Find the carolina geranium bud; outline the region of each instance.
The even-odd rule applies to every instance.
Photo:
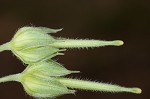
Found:
[[[114,92],[127,92],[139,94],[143,91],[140,88],[136,87],[131,88],[119,86],[120,85],[116,85],[105,83],[95,82],[91,81],[81,80],[69,78],[62,77],[65,75],[72,73],[76,73],[76,71],[70,71],[61,66],[60,64],[55,62],[51,60],[48,60],[50,61],[36,63],[29,66],[21,73],[8,76],[1,78],[0,79],[0,83],[5,82],[12,81],[16,81],[20,82],[23,86],[26,92],[31,96],[37,98],[52,98],[66,94],[73,94],[76,92],[73,90],[69,90],[72,89],[78,89],[95,91]]]
[[[89,90],[94,91],[113,92],[128,92],[138,94],[139,94],[143,91],[140,88],[134,87],[133,88],[123,87],[122,86],[105,83],[101,83],[97,82],[82,80],[75,79],[60,77],[55,77],[48,76],[44,74],[32,71],[33,67],[32,69],[33,66],[27,66],[28,69],[23,72],[19,74],[16,74],[8,76],[1,78],[0,79],[0,83],[5,82],[12,81],[16,81],[20,82],[23,86],[27,94],[28,94],[33,97],[38,98],[54,98],[58,96],[60,96],[66,94],[74,94],[75,92],[74,90],[70,90],[70,88],[73,89]],[[31,70],[30,72],[30,68],[32,68]],[[34,69],[37,70],[37,69],[38,68]]]
[[[72,71],[68,70],[60,64],[52,60],[48,60],[44,62],[40,62],[33,64],[29,65],[23,72],[24,73],[20,74],[19,80],[22,84],[23,85],[26,92],[30,95],[34,97],[43,98],[54,98],[54,97],[66,94],[72,94],[76,91],[72,90],[70,90],[64,85],[57,80],[57,77],[67,75],[73,73],[77,73],[80,71]]]
[[[20,75],[20,81],[22,84],[25,90],[30,96],[38,98],[52,98],[66,94],[72,94],[76,91],[73,90],[70,90],[65,86],[58,81],[53,77],[43,76],[45,75],[41,76],[34,75],[31,73],[32,74],[28,73],[23,73],[25,74]]]
[[[53,29],[42,27],[23,27],[18,30],[11,41],[8,43],[4,44],[0,46],[0,52],[4,50],[10,50],[20,59],[25,63],[28,64],[35,63],[39,62],[44,61],[53,57],[57,55],[62,55],[64,54],[60,52],[62,51],[66,51],[62,48],[85,48],[91,47],[110,46],[118,46],[123,45],[123,41],[119,40],[110,41],[96,40],[90,40],[84,39],[86,40],[78,39],[69,39],[52,37],[51,35],[48,35],[48,33],[55,33],[62,30],[63,29]]]
[[[59,31],[61,31],[61,29],[53,29],[42,27],[24,27],[20,29],[19,29],[14,36],[12,40],[8,43],[2,45],[0,49],[0,51],[6,50],[10,50],[19,58],[25,63],[29,64],[30,63],[34,63],[51,58],[55,56],[61,54],[58,52],[62,51],[57,48],[49,46],[48,45],[53,43],[57,41],[51,36],[46,33],[55,33]]]
[[[15,35],[14,36],[10,43],[11,48],[15,55],[19,57],[20,59],[26,63],[34,63],[51,58],[58,54],[58,53],[60,50],[56,48],[48,46],[48,45],[53,43],[57,41],[51,36],[46,33],[55,33],[59,31],[61,31],[61,29],[53,29],[42,27],[24,27],[20,29],[19,29]]]
[[[31,66],[27,66],[27,68],[21,73],[8,76],[1,78],[0,79],[0,83],[3,82],[12,81],[16,81],[20,82],[23,86],[25,90],[26,93],[33,97],[38,98],[52,98],[66,94],[73,94],[76,92],[73,90],[71,90],[67,88],[68,87],[64,85],[56,78],[59,76],[70,74],[73,71],[70,71],[66,69],[59,64],[53,61],[48,61],[50,62],[45,62],[37,63]],[[55,70],[58,69],[58,71]]]

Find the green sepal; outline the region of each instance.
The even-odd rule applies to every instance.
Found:
[[[45,33],[51,33],[55,32],[55,33],[61,30],[62,29],[53,29],[42,27],[24,27],[20,29],[16,32],[16,33],[11,41],[10,45],[11,45],[13,49],[18,50],[25,49],[23,48],[37,47],[46,46],[52,43],[56,42],[56,40],[51,36]]]
[[[72,71],[65,68],[65,67],[58,63],[52,60],[48,60],[46,61],[37,63],[29,65],[26,69],[25,72],[32,72],[34,74],[42,75],[54,77],[60,76],[64,76],[72,73],[79,73],[79,71]]]
[[[60,50],[56,48],[48,47],[50,46],[44,46],[46,47],[33,48],[29,48],[15,52],[16,51],[13,51],[16,56],[20,58],[18,59],[21,59],[24,63],[29,64],[31,64],[47,60],[47,59],[57,56],[55,55],[59,55],[59,52]]]
[[[53,29],[45,27],[36,27],[27,26],[23,27],[19,29],[18,30],[15,36],[14,37],[14,38],[21,34],[21,33],[30,32],[34,32],[32,31],[39,33],[44,33],[42,34],[49,33],[55,33],[60,31],[63,29]]]

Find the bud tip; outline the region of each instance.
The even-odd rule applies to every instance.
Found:
[[[143,91],[139,88],[133,88],[132,91],[137,94],[141,94],[142,92]]]
[[[125,43],[121,40],[116,40],[115,43],[116,46],[120,46],[124,44]]]

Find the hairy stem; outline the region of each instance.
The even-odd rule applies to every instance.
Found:
[[[139,88],[133,87],[135,88],[129,88],[123,87],[116,85],[102,83],[89,81],[80,80],[76,79],[64,78],[58,78],[59,81],[63,84],[69,88],[81,89],[86,90],[98,91],[111,92],[129,92],[139,94],[141,93],[141,89]]]
[[[20,74],[13,74],[15,75],[11,75],[0,78],[0,83],[2,83],[12,81],[18,81]]]
[[[4,51],[5,50],[10,50],[10,46],[9,43],[4,43],[6,44],[0,45],[0,52]]]
[[[119,46],[123,45],[123,41],[119,40],[109,41],[95,40],[79,40],[69,39],[66,39],[62,40],[56,40],[58,41],[52,44],[51,45],[51,46],[59,48],[82,48],[87,47],[85,48],[89,47],[93,47],[108,46]]]

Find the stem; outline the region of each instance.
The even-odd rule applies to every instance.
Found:
[[[81,89],[86,90],[97,91],[112,92],[129,92],[133,93],[140,94],[142,90],[139,88],[129,88],[123,87],[116,85],[101,83],[89,81],[80,80],[76,79],[64,78],[58,78],[59,81],[66,86],[70,88]]]
[[[9,43],[4,43],[6,44],[0,45],[0,52],[4,51],[5,50],[10,50],[10,46]]]
[[[0,78],[0,83],[2,83],[12,81],[18,81],[20,74],[13,74],[15,75],[11,75]]]
[[[95,40],[81,40],[67,39],[62,40],[58,39],[57,42],[56,42],[52,44],[51,45],[51,46],[59,48],[82,48],[87,47],[85,48],[89,47],[93,47],[108,46],[119,46],[123,45],[123,41],[119,40],[109,41]]]

